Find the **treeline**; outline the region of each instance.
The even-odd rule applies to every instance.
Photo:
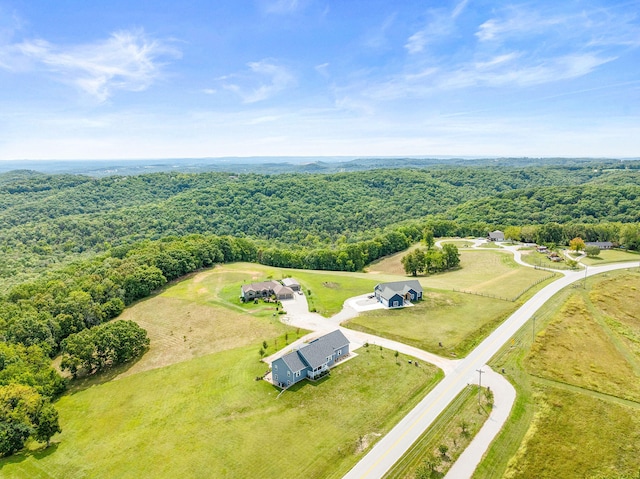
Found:
[[[466,225],[545,223],[549,221],[564,222],[638,221],[634,195],[640,180],[640,173],[633,171],[605,171],[586,165],[581,167],[516,168],[462,167],[421,170],[398,169],[332,174],[293,174],[271,175],[215,173],[188,174],[166,173],[97,179],[70,175],[45,175],[17,172],[0,175],[0,283],[7,285],[23,281],[56,264],[67,263],[80,254],[87,256],[108,251],[111,247],[174,235],[207,234],[241,236],[265,240],[278,247],[294,244],[309,249],[333,249],[341,244],[372,239],[399,222],[435,215]],[[591,185],[583,199],[576,185]]]

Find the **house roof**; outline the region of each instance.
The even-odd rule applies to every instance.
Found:
[[[288,287],[293,286],[300,286],[299,282],[296,280],[292,278],[284,278],[282,281],[283,285]]]
[[[245,292],[250,291],[254,291],[273,290],[276,285],[280,284],[275,281],[264,281],[266,282],[250,283],[252,284],[242,285],[242,291]]]
[[[489,233],[489,238],[496,239],[504,239],[504,234],[502,231],[498,230],[494,231]]]
[[[405,281],[382,283],[376,285],[375,290],[380,292],[380,296],[385,299],[388,300],[396,294],[404,295],[412,290],[418,293],[423,292],[423,289],[418,280],[407,280]]]
[[[307,364],[312,368],[317,368],[327,363],[327,358],[333,355],[336,350],[348,345],[349,341],[340,330],[336,330],[323,336],[300,348],[298,352]]]
[[[611,242],[606,241],[604,242],[587,242],[586,241],[585,246],[596,246],[602,248],[609,248],[613,247],[613,243]]]
[[[293,295],[294,293],[292,289],[286,286],[280,285],[282,284],[277,283],[274,287],[273,289],[275,294],[279,296],[279,295],[290,294],[288,295]]]
[[[303,362],[298,353],[298,351],[294,351],[288,354],[281,357],[281,358],[293,373],[307,368],[308,366]]]

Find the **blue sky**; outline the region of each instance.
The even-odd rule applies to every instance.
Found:
[[[639,157],[640,149],[640,1],[577,0],[514,2],[461,0],[457,1],[297,0],[161,1],[0,0],[0,159],[86,159],[245,156],[578,156]]]

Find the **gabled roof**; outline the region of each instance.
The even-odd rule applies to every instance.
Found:
[[[502,231],[498,230],[494,231],[489,233],[489,238],[504,239],[504,234]]]
[[[336,350],[348,345],[349,341],[340,330],[336,330],[323,336],[300,348],[298,352],[303,359],[310,367],[314,369],[327,363],[327,358],[333,355]]]
[[[283,285],[288,287],[293,286],[300,286],[299,282],[292,278],[284,278],[282,281]]]
[[[289,353],[281,358],[289,368],[293,372],[301,371],[309,367],[303,362],[298,353],[298,351],[294,351]]]
[[[284,286],[278,283],[273,288],[275,294],[278,295],[286,294],[293,295],[294,293],[292,289],[286,286]]]
[[[418,280],[407,280],[405,281],[383,283],[377,284],[374,291],[379,291],[381,297],[388,300],[396,294],[402,295],[403,296],[411,290],[420,293],[424,291]]]
[[[276,285],[280,284],[275,281],[267,281],[261,282],[248,284],[242,286],[242,291],[245,292],[250,291],[254,291],[273,290]]]

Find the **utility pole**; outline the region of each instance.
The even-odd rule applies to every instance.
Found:
[[[476,370],[479,374],[479,383],[478,398],[478,402],[479,406],[481,403],[481,399],[480,401],[481,395],[481,377],[484,372],[480,369]]]

